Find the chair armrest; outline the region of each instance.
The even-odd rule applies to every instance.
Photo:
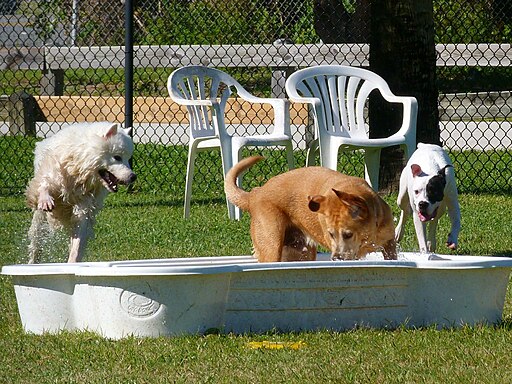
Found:
[[[416,134],[416,130],[417,116],[418,105],[417,101],[415,97],[407,96],[398,96],[392,93],[386,82],[380,86],[378,88],[383,98],[387,101],[391,103],[403,104],[403,115],[402,124],[396,135],[404,135],[404,137],[406,133],[414,132],[414,136]]]
[[[387,98],[385,99],[391,102],[399,103],[403,105],[403,115],[402,124],[396,134],[405,135],[412,132],[416,135],[417,114],[418,108],[418,104],[416,98],[412,97],[402,96],[394,96],[389,99]]]
[[[290,86],[287,82],[286,87],[286,92],[288,97],[290,101],[298,103],[306,103],[311,104],[317,106],[321,104],[320,99],[315,97],[306,97],[299,95],[299,94],[295,88],[296,87]]]
[[[188,106],[212,106],[218,104],[219,104],[217,100],[214,99],[202,100],[195,99],[195,100],[186,99],[173,95],[172,100],[178,104]]]
[[[242,88],[237,88],[237,93],[240,98],[251,103],[262,104],[271,104],[274,108],[279,107],[277,108],[281,107],[281,104],[289,102],[288,101],[288,100],[280,98],[268,98],[256,96],[251,94],[244,89]]]
[[[238,96],[244,100],[251,103],[260,104],[268,104],[272,106],[274,113],[274,128],[273,132],[279,134],[283,134],[287,135],[291,137],[290,125],[289,108],[290,104],[288,100],[283,98],[264,98],[255,96],[245,91],[238,90]]]

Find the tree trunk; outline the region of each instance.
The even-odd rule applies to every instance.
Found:
[[[440,135],[438,109],[438,94],[436,82],[436,56],[434,36],[433,9],[432,0],[376,0],[372,2],[371,16],[370,69],[384,78],[388,83],[393,93],[397,95],[414,96],[418,101],[417,142],[424,142],[440,144]],[[390,108],[380,97],[372,97],[370,101],[370,113],[369,117],[371,137],[386,137],[398,130],[402,118],[399,106]],[[379,186],[387,191],[396,190],[401,170],[405,164],[401,151],[396,148],[382,150],[381,163]]]

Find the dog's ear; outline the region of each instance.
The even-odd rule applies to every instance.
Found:
[[[438,175],[440,175],[444,177],[446,176],[446,168],[453,167],[452,165],[447,165],[445,166],[438,171]]]
[[[131,136],[133,129],[134,128],[130,127],[128,128],[124,128],[122,129],[124,133],[128,136]]]
[[[411,167],[411,169],[413,177],[419,176],[423,171],[422,171],[421,167],[417,164],[412,164]]]
[[[323,209],[321,210],[323,204],[326,200],[326,197],[321,195],[315,195],[313,196],[308,196],[308,205],[309,209],[313,212],[317,212],[322,213]]]
[[[444,172],[446,167],[437,172],[439,173],[435,175],[427,182],[426,188],[426,192],[428,200],[432,203],[439,202],[443,200],[444,196],[444,191],[446,184],[446,176]]]
[[[343,204],[347,206],[350,210],[351,215],[353,219],[359,218],[364,220],[368,218],[369,214],[369,210],[365,200],[358,196],[334,189],[332,189],[333,191],[338,197]]]
[[[104,136],[106,138],[110,138],[116,135],[117,133],[118,128],[118,124],[117,123],[113,123],[108,129]]]

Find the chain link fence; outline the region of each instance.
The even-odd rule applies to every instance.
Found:
[[[230,73],[254,95],[283,97],[283,78],[297,68],[325,63],[368,66],[371,0],[138,0],[134,4],[133,124],[136,147],[132,165],[139,176],[135,190],[147,193],[164,192],[181,198],[184,190],[187,155],[187,116],[169,99],[166,87],[167,78],[174,68],[190,64],[214,66]],[[89,0],[0,0],[0,195],[21,194],[32,174],[32,152],[36,141],[52,134],[68,124],[79,121],[125,121],[125,52],[124,1]],[[441,137],[457,168],[460,192],[510,193],[512,189],[511,97],[512,83],[512,2],[505,0],[434,0]],[[223,199],[220,153],[201,153],[196,167],[194,199]],[[304,147],[309,133],[306,120],[292,110],[291,116],[298,167],[305,164]],[[264,153],[269,158],[265,176],[250,174],[243,179],[256,184],[271,175],[286,170],[286,159],[280,151],[270,149]],[[234,102],[232,113],[236,118],[235,130],[242,134],[252,130],[257,123],[252,116],[262,111],[237,109]],[[363,175],[362,156],[357,153],[352,156],[341,156],[341,169],[348,174]],[[294,48],[280,49],[290,43]]]

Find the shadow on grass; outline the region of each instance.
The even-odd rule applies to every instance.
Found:
[[[107,203],[112,207],[120,206],[125,207],[145,207],[149,206],[172,207],[182,207],[184,203],[182,199],[177,199],[170,196],[166,196],[145,194],[140,194],[134,193],[125,195],[121,198],[108,200],[107,196]],[[225,199],[219,197],[215,198],[194,198],[191,205],[225,204]]]
[[[501,329],[508,330],[508,331],[512,330],[512,317],[506,317],[496,325],[496,327]]]
[[[505,257],[512,258],[512,250],[505,250],[507,251],[503,251],[492,254],[492,256],[499,257]]]

